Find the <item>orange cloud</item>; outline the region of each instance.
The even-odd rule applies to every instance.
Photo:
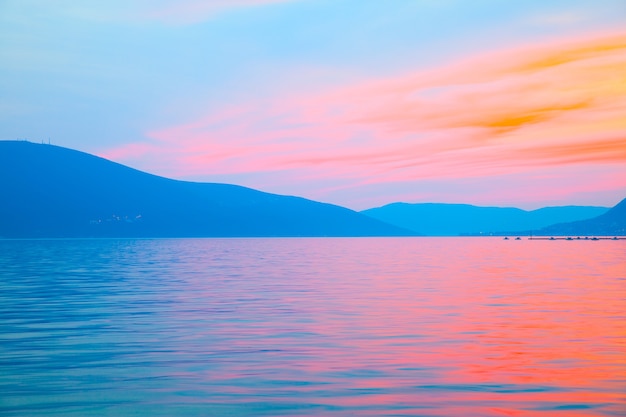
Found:
[[[624,52],[626,45],[626,39],[620,35],[597,42],[595,41],[586,42],[559,51],[551,50],[546,50],[543,55],[537,57],[519,68],[529,71],[535,71],[576,62],[604,57],[609,54]]]

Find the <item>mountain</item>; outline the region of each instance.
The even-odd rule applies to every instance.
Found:
[[[626,236],[626,198],[602,215],[586,220],[556,224],[542,229],[537,234],[542,235],[565,235],[570,236],[583,235],[612,236]]]
[[[145,173],[89,154],[61,147],[21,141],[0,141],[0,237],[10,238],[29,237],[194,237],[331,236],[389,236],[412,235],[409,231],[387,224],[346,208],[296,197],[271,194],[235,185],[178,181]]]
[[[530,211],[514,208],[484,207],[462,204],[420,203],[416,204],[402,203],[393,203],[382,207],[365,210],[361,212],[371,217],[424,235],[439,236],[447,236],[512,233],[534,231],[556,223],[573,221],[591,218],[605,213],[610,209],[603,207],[569,206],[559,207],[548,207]]]

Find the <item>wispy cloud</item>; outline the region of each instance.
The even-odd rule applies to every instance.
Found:
[[[177,176],[290,170],[294,181],[304,178],[351,177],[353,185],[415,181],[437,178],[455,179],[517,174],[568,165],[626,164],[626,32],[575,39],[496,52],[439,68],[384,80],[377,80],[324,93],[249,104],[185,124],[146,133],[160,146],[128,149],[134,153],[140,148],[145,155],[162,153],[167,148],[168,157],[179,160]],[[617,186],[626,187],[626,174],[617,180]]]
[[[20,7],[41,13],[46,12],[90,21],[103,22],[123,22],[127,23],[148,22],[157,22],[169,25],[182,25],[199,23],[213,18],[221,13],[233,10],[240,10],[284,3],[295,2],[299,0],[132,0],[110,0],[106,2],[78,2],[74,0],[57,0],[47,11],[38,0],[20,0]]]
[[[298,0],[189,0],[162,0],[156,1],[152,0],[143,2],[141,17],[146,19],[159,21],[172,24],[182,24],[197,23],[212,17],[224,11],[269,5],[296,1]]]

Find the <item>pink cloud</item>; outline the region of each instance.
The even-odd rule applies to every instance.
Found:
[[[141,17],[150,20],[155,20],[172,24],[187,24],[200,22],[217,14],[226,10],[275,4],[296,1],[294,0],[187,0],[164,0],[156,1],[152,0],[142,5],[142,10]]]
[[[100,156],[104,158],[116,161],[119,160],[127,160],[146,155],[148,153],[154,149],[153,145],[145,143],[129,143],[110,149],[100,152]]]
[[[485,178],[528,173],[568,166],[621,166],[612,184],[618,189],[626,188],[626,77],[626,32],[601,36],[592,36],[492,53],[457,62],[444,67],[298,97],[280,97],[264,102],[254,102],[173,127],[147,132],[147,136],[160,145],[151,147],[134,146],[110,151],[107,155],[134,157],[162,152],[172,161],[172,174],[178,177],[225,174],[288,171],[294,184],[310,184],[335,178],[351,179],[343,187],[412,182],[435,179]],[[562,189],[570,193],[588,191],[598,184],[562,179]],[[272,191],[272,184],[249,184]],[[324,194],[319,190],[310,193]]]

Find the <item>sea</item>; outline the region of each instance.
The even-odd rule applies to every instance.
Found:
[[[626,416],[626,240],[522,240],[483,237],[425,238],[119,239],[0,240],[0,416],[423,416],[548,416],[553,417]]]

